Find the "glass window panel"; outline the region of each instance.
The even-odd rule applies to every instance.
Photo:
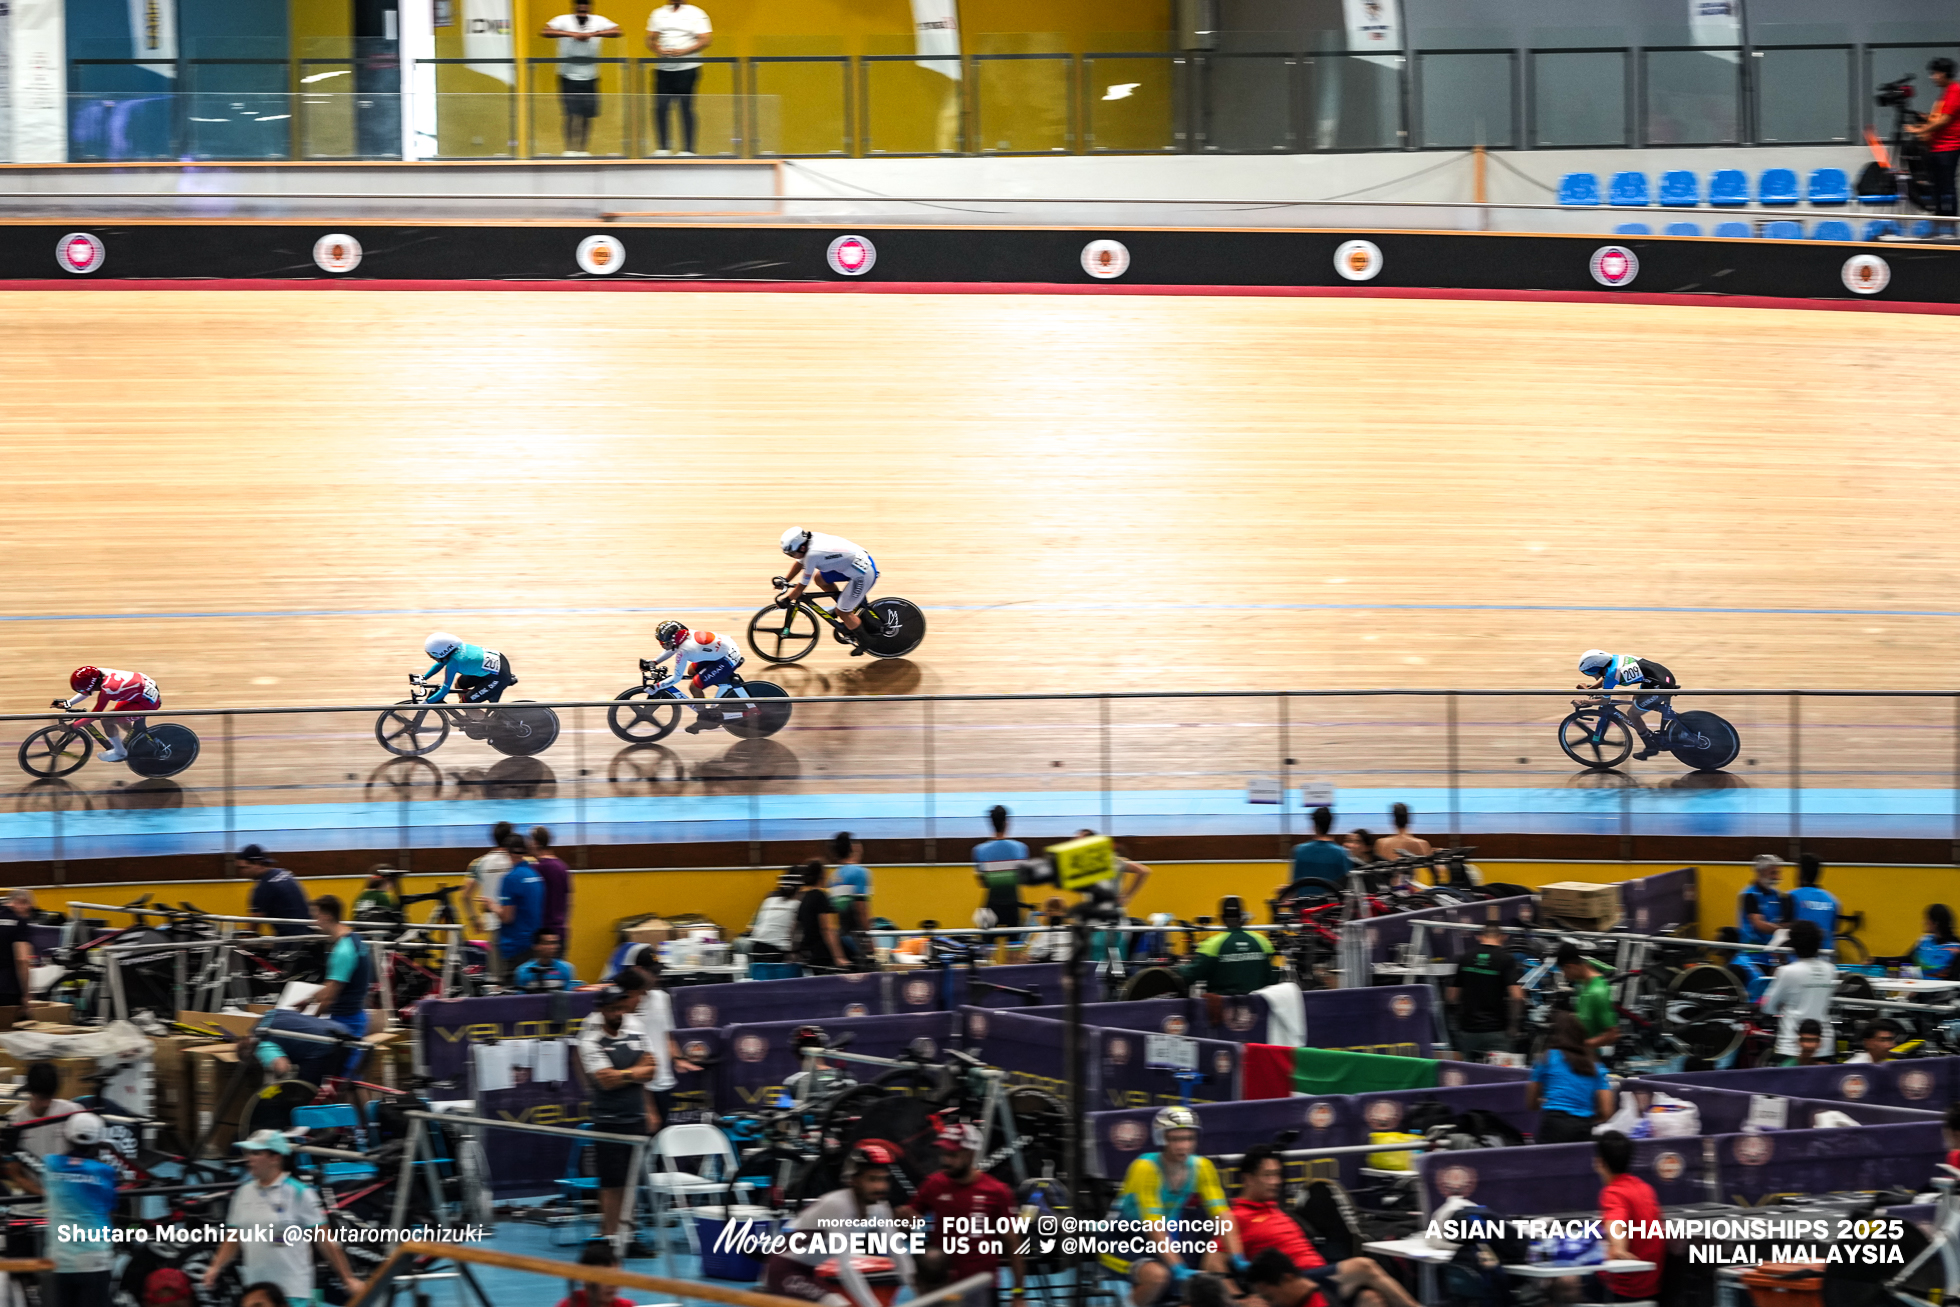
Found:
[[[923,154],[958,153],[962,148],[962,112],[963,72],[957,60],[936,61],[929,68],[912,59],[872,58],[862,62],[865,103],[865,154]]]
[[[1734,144],[1740,141],[1739,51],[1730,50],[1650,50],[1645,52],[1644,142],[1652,146]]]
[[[1285,55],[1210,56],[1201,67],[1203,102],[1202,145],[1205,150],[1243,153],[1294,150],[1297,146],[1293,123],[1291,80],[1298,65],[1293,57]]]
[[[1072,61],[1067,55],[1009,58],[976,58],[972,63],[976,84],[976,134],[980,153],[1058,153],[1072,148],[1070,104]]]
[[[755,134],[757,155],[818,155],[849,153],[848,96],[849,61],[843,58],[776,61],[759,59],[751,63],[752,87],[758,99]]]
[[[1431,52],[1418,53],[1418,88],[1421,105],[1421,143],[1422,147],[1461,148],[1480,145],[1507,149],[1515,144],[1511,67],[1512,57],[1508,52]]]
[[[1532,55],[1532,83],[1535,145],[1539,147],[1575,147],[1627,145],[1626,60],[1624,52],[1565,52],[1535,51]]]
[[[1364,55],[1318,54],[1306,59],[1303,92],[1306,148],[1317,150],[1362,150],[1398,148],[1403,144],[1401,78],[1406,61],[1402,55]],[[1508,56],[1499,56],[1503,69],[1505,120],[1509,119]]]
[[[647,157],[660,149],[689,149],[700,156],[741,157],[745,148],[746,108],[739,89],[740,64],[733,59],[719,62],[703,61],[695,85],[695,93],[687,97],[672,96],[663,104],[657,92],[657,68],[643,64],[644,91],[640,99],[638,156]],[[686,111],[691,109],[695,123],[691,135],[687,129]],[[666,135],[661,134],[663,115]]]
[[[1171,151],[1176,148],[1175,124],[1176,80],[1185,72],[1185,61],[1169,57],[1135,58],[1094,55],[1084,57],[1083,68],[1087,114],[1086,140],[1091,151],[1136,153]]]
[[[516,64],[491,62],[472,64],[444,62],[435,66],[434,81],[437,100],[435,130],[437,156],[444,159],[514,157],[518,151],[517,101],[515,90]]]
[[[1847,47],[1831,49],[1763,50],[1757,52],[1759,140],[1765,143],[1814,143],[1851,141],[1855,130],[1851,114],[1852,50]]]

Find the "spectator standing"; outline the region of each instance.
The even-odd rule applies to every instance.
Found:
[[[519,961],[528,957],[542,924],[546,890],[544,880],[522,837],[513,834],[509,839],[510,870],[502,877],[498,907],[500,926],[497,942],[501,961],[499,976],[508,976]]]
[[[781,962],[789,959],[794,951],[801,885],[800,872],[786,872],[759,906],[749,928],[750,945],[749,955],[752,962]]]
[[[698,59],[689,58],[705,50],[714,38],[711,23],[703,8],[678,0],[658,4],[649,15],[645,40],[646,49],[660,57],[655,70],[655,118],[659,156],[668,156],[673,138],[670,133],[670,118],[677,110],[681,125],[681,157],[695,155],[696,135],[695,95],[702,65]]]
[[[1813,921],[1798,921],[1789,926],[1789,944],[1797,959],[1776,968],[1772,982],[1759,1001],[1763,1013],[1780,1017],[1775,1053],[1785,1058],[1796,1058],[1800,1051],[1800,1027],[1808,1022],[1818,1024],[1821,1040],[1835,1041],[1830,1021],[1830,1009],[1838,981],[1838,970],[1832,962],[1820,956],[1820,931]]]
[[[304,891],[293,873],[278,866],[260,845],[250,843],[237,855],[241,871],[256,882],[250,892],[248,912],[254,916],[298,923],[272,925],[273,933],[278,936],[309,935],[310,929],[304,922],[312,916]]]
[[[64,1150],[45,1158],[42,1182],[47,1204],[44,1255],[52,1260],[53,1302],[60,1307],[110,1307],[112,1272],[117,1249],[113,1241],[112,1218],[119,1201],[116,1171],[99,1156],[105,1124],[96,1114],[83,1112],[62,1123]]]
[[[1353,864],[1345,849],[1330,836],[1334,815],[1329,807],[1319,806],[1310,814],[1314,833],[1309,840],[1296,846],[1292,854],[1292,888],[1307,880],[1323,880],[1343,889]]]
[[[1561,974],[1574,991],[1574,1010],[1589,1049],[1609,1049],[1617,1042],[1619,1034],[1618,1016],[1613,1003],[1610,986],[1605,977],[1608,968],[1583,956],[1575,944],[1568,942],[1560,945],[1554,958]]]
[[[1773,854],[1763,854],[1754,860],[1754,880],[1740,893],[1738,907],[1738,932],[1741,943],[1757,945],[1766,943],[1784,921],[1784,896],[1778,888],[1781,870],[1787,864]]]
[[[862,846],[847,832],[840,832],[831,842],[831,855],[835,863],[830,875],[829,889],[840,918],[840,927],[845,934],[856,934],[868,929],[872,916],[870,871],[861,861],[863,855]]]
[[[517,988],[526,992],[552,992],[572,989],[577,983],[574,968],[560,956],[560,938],[548,929],[541,929],[535,938],[531,959],[517,967],[513,977]]]
[[[1891,1053],[1901,1037],[1905,1034],[1905,1028],[1891,1018],[1880,1017],[1870,1022],[1863,1029],[1860,1036],[1861,1050],[1845,1058],[1845,1064],[1881,1064],[1892,1060]]]
[[[1527,1088],[1527,1108],[1541,1111],[1535,1142],[1542,1144],[1582,1142],[1591,1138],[1594,1125],[1613,1116],[1614,1096],[1603,1067],[1596,1062],[1578,1020],[1572,1013],[1562,1011],[1553,1013],[1552,1042],[1533,1069]]]
[[[966,1222],[975,1217],[1004,1222],[1019,1211],[1013,1190],[974,1165],[984,1145],[978,1125],[950,1122],[941,1128],[937,1140],[942,1167],[921,1182],[910,1204],[897,1210],[901,1219],[915,1220],[924,1215],[935,1216],[941,1241],[953,1230],[949,1222],[958,1220],[965,1229],[976,1228]],[[980,1293],[966,1295],[960,1302],[978,1307],[995,1307],[1001,1253],[983,1250],[1002,1246],[1000,1241],[965,1239],[966,1252],[948,1253],[950,1282],[981,1274],[989,1275],[989,1284]],[[1025,1268],[1022,1255],[1014,1250],[1008,1254],[1017,1299],[1025,1290]]]
[[[1030,855],[1026,843],[1008,837],[1010,814],[1005,806],[995,805],[988,814],[994,838],[975,845],[972,853],[977,878],[985,892],[982,909],[992,913],[994,925],[1004,927],[1019,927],[1022,923],[1022,905],[1020,899],[1020,870]]]
[[[1786,895],[1786,910],[1791,921],[1809,921],[1817,925],[1820,933],[1820,949],[1833,949],[1835,931],[1840,913],[1840,906],[1836,897],[1819,886],[1822,872],[1821,860],[1814,854],[1806,853],[1799,858],[1799,886]]]
[[[34,952],[26,919],[13,910],[10,903],[8,909],[0,912],[0,1031],[13,1029],[15,1023],[26,1011],[32,995],[30,972],[34,959]]]
[[[1924,977],[1937,978],[1945,975],[1960,952],[1960,938],[1956,938],[1952,910],[1944,904],[1931,904],[1924,909],[1923,923],[1925,932],[1916,945],[1911,958]]]
[[[591,0],[573,0],[573,12],[550,19],[539,35],[558,40],[560,61],[558,71],[563,128],[563,157],[590,157],[588,146],[591,123],[599,114],[599,61],[602,40],[623,35],[616,23],[591,12]]]
[[[499,954],[497,941],[500,919],[496,909],[500,899],[502,878],[511,869],[512,859],[506,846],[515,829],[510,822],[500,820],[491,829],[492,848],[471,862],[467,874],[474,887],[470,896],[480,929],[484,932],[492,968],[498,966]]]
[[[577,1042],[580,1063],[591,1083],[590,1115],[596,1132],[624,1135],[652,1134],[661,1123],[648,1087],[658,1073],[656,1060],[638,1011],[644,1000],[645,975],[629,969],[620,976],[624,983],[607,986],[598,993],[595,1010],[583,1020]],[[601,1204],[601,1236],[607,1239],[630,1227],[631,1217],[624,1205],[633,1145],[603,1142],[594,1144]]]
[[[343,1025],[358,1038],[366,1035],[369,1023],[368,1006],[375,984],[371,955],[364,941],[342,919],[342,902],[334,895],[323,895],[311,905],[318,929],[330,937],[324,983],[309,1005],[317,1015]],[[351,1049],[345,1073],[352,1073],[366,1049]]]
[[[83,1112],[79,1103],[57,1097],[60,1075],[53,1062],[39,1061],[29,1065],[25,1075],[26,1101],[12,1110],[7,1119],[10,1125]],[[17,1189],[26,1193],[41,1195],[44,1191],[37,1173],[18,1159],[17,1154],[22,1151],[42,1160],[63,1150],[65,1138],[63,1121],[50,1121],[46,1124],[21,1129],[16,1155],[8,1157],[4,1165],[6,1178]]]
[[[644,980],[644,997],[639,1012],[656,1064],[655,1075],[649,1086],[662,1126],[671,1121],[677,1074],[699,1071],[702,1067],[684,1057],[674,1035],[676,1026],[670,993],[664,987],[660,965],[657,960],[649,958],[636,965]]]
[[[544,882],[545,892],[542,916],[542,929],[550,931],[558,937],[561,949],[568,946],[568,926],[571,895],[571,881],[568,865],[552,852],[552,835],[548,828],[540,826],[533,829],[530,836],[530,848],[538,871]]]
[[[1666,1254],[1666,1239],[1653,1233],[1662,1224],[1662,1211],[1653,1188],[1631,1172],[1634,1149],[1631,1140],[1618,1131],[1609,1131],[1597,1137],[1594,1168],[1604,1185],[1598,1198],[1608,1261],[1648,1261],[1654,1269],[1634,1272],[1596,1272],[1607,1301],[1632,1302],[1658,1298]]]
[[[242,1277],[249,1286],[264,1281],[277,1285],[291,1303],[315,1302],[314,1248],[322,1249],[350,1296],[359,1297],[364,1285],[354,1274],[339,1241],[331,1236],[317,1237],[312,1233],[326,1224],[319,1193],[287,1173],[285,1159],[292,1154],[292,1141],[277,1130],[260,1130],[238,1145],[245,1155],[248,1177],[231,1196],[226,1221],[230,1238],[215,1252],[201,1281],[206,1289],[214,1287],[223,1269],[243,1251]]]
[[[1504,932],[1497,921],[1487,921],[1472,947],[1461,956],[1455,976],[1446,988],[1445,999],[1455,1008],[1458,1052],[1465,1060],[1478,1060],[1493,1052],[1511,1052],[1518,1038],[1518,1022],[1526,999],[1521,983],[1523,971],[1514,954],[1506,946]]]
[[[1960,164],[1960,82],[1956,82],[1956,62],[1947,56],[1930,60],[1928,67],[1930,80],[1940,95],[1924,122],[1906,128],[1910,133],[1920,138],[1928,150],[1932,173],[1936,215],[1948,216],[1960,215],[1960,196],[1956,196],[1956,166]]]
[[[813,861],[803,867],[801,877],[803,887],[798,898],[796,961],[808,967],[836,969],[843,965],[844,956],[835,907],[823,886],[824,870],[822,863]]]
[[[1407,805],[1399,802],[1391,806],[1390,815],[1395,832],[1376,841],[1374,852],[1378,859],[1391,859],[1409,857],[1428,857],[1434,852],[1430,842],[1410,833],[1411,813]]]

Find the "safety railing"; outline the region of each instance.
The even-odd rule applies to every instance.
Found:
[[[1331,805],[1341,828],[1384,829],[1390,805],[1407,803],[1419,831],[1457,846],[1494,833],[1599,836],[1629,857],[1638,836],[1745,839],[1761,851],[1797,850],[1808,837],[1885,837],[1919,842],[1922,856],[1960,855],[1960,694],[1722,690],[1654,694],[1681,704],[1676,723],[1649,705],[1641,723],[1662,736],[1651,759],[1624,723],[1600,729],[1574,712],[1572,690],[1455,690],[836,696],[814,670],[748,667],[794,695],[755,713],[694,722],[694,704],[607,700],[481,708],[415,705],[163,711],[135,757],[150,777],[99,760],[83,729],[90,715],[29,714],[0,717],[0,756],[34,768],[0,794],[0,858],[49,862],[58,882],[70,860],[162,853],[224,853],[254,841],[278,849],[369,848],[407,868],[420,848],[476,845],[496,819],[550,826],[575,860],[591,845],[691,842],[744,845],[757,864],[771,841],[821,839],[845,828],[868,838],[905,840],[926,860],[959,859],[985,832],[984,812],[1003,802],[1033,834],[1267,836],[1275,853],[1307,834],[1311,809]],[[918,673],[902,659],[868,668],[864,688],[906,690]]]
[[[693,107],[699,120],[694,155],[747,158],[973,154],[1338,152],[1481,147],[1503,149],[1855,143],[1867,122],[1889,131],[1889,116],[1873,105],[1873,88],[1954,48],[1935,44],[1415,48],[1408,51],[1013,51],[938,57],[891,53],[704,56]],[[564,108],[559,57],[427,58],[400,66],[393,51],[291,59],[182,59],[163,77],[152,60],[71,59],[68,123],[70,160],[282,159],[561,157]],[[592,102],[593,157],[649,158],[684,150],[677,126],[663,139],[656,95],[655,58],[620,56],[585,60],[599,72]]]

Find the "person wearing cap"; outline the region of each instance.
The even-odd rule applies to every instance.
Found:
[[[937,1141],[942,1168],[922,1181],[910,1203],[898,1210],[901,1219],[914,1220],[927,1215],[935,1217],[942,1239],[950,1220],[981,1217],[1002,1221],[1018,1213],[1014,1192],[998,1179],[978,1169],[977,1160],[984,1145],[981,1129],[975,1124],[951,1122],[941,1128]],[[987,1274],[990,1282],[982,1292],[966,1295],[961,1301],[974,1307],[991,1307],[997,1297],[1000,1253],[982,1250],[993,1246],[992,1241],[968,1239],[964,1251],[946,1251],[951,1281],[956,1282],[976,1274]],[[1009,1249],[1015,1297],[1025,1292],[1025,1265],[1016,1240],[1002,1240]]]
[[[196,1307],[196,1290],[187,1274],[173,1266],[163,1266],[153,1270],[144,1278],[139,1297],[140,1307]]]
[[[1189,983],[1204,983],[1209,993],[1231,996],[1247,996],[1279,980],[1274,945],[1265,933],[1245,930],[1246,913],[1240,896],[1232,895],[1220,900],[1219,921],[1226,929],[1201,941],[1188,961],[1181,964],[1177,972]]]
[[[39,1194],[44,1192],[36,1172],[15,1156],[22,1151],[42,1160],[61,1151],[65,1142],[64,1121],[49,1118],[71,1118],[84,1110],[78,1103],[57,1097],[59,1074],[54,1062],[41,1061],[29,1064],[25,1077],[26,1101],[12,1111],[7,1118],[9,1126],[22,1127],[24,1122],[43,1121],[47,1123],[19,1129],[18,1145],[8,1150],[4,1176],[14,1187],[26,1193]]]
[[[845,1186],[822,1196],[799,1212],[785,1229],[791,1251],[772,1254],[765,1264],[761,1285],[763,1292],[839,1307],[882,1307],[859,1266],[860,1258],[828,1252],[827,1237],[836,1232],[894,1230],[898,1219],[888,1198],[895,1155],[884,1143],[865,1141],[854,1145],[846,1156],[843,1171]],[[903,1281],[914,1285],[917,1270],[910,1255],[900,1250],[892,1258]],[[834,1263],[843,1294],[837,1293],[824,1277],[825,1263]],[[825,1235],[827,1239],[814,1249],[809,1235]]]
[[[112,1217],[119,1200],[116,1171],[98,1156],[106,1125],[97,1114],[85,1112],[69,1117],[63,1124],[65,1151],[44,1158],[42,1183],[46,1198],[46,1242],[43,1254],[52,1261],[53,1303],[56,1307],[110,1307],[112,1296],[111,1280],[116,1250],[112,1233]]]
[[[1585,957],[1576,944],[1568,941],[1560,945],[1555,955],[1555,965],[1574,993],[1574,1013],[1583,1031],[1585,1046],[1602,1058],[1611,1053],[1619,1038],[1619,1021],[1607,975],[1612,970],[1603,964]]]
[[[359,1296],[364,1288],[336,1238],[309,1234],[326,1224],[319,1193],[287,1173],[285,1163],[294,1148],[290,1139],[278,1130],[259,1130],[237,1145],[244,1154],[249,1178],[232,1194],[225,1221],[231,1237],[216,1250],[201,1280],[206,1290],[214,1287],[225,1267],[243,1252],[242,1276],[248,1285],[265,1280],[277,1285],[291,1302],[305,1304],[315,1302],[313,1248],[320,1247],[350,1296]]]
[[[582,1022],[577,1041],[578,1059],[591,1087],[590,1116],[595,1132],[617,1135],[650,1135],[660,1127],[660,1119],[650,1086],[660,1071],[652,1042],[638,1011],[645,999],[646,976],[630,967],[596,995],[594,1009]],[[631,1228],[631,1215],[624,1206],[634,1146],[615,1142],[597,1142],[594,1146],[601,1210],[600,1235],[607,1238]],[[652,1256],[635,1245],[627,1250],[627,1256]]]
[[[1765,854],[1754,859],[1754,879],[1741,893],[1738,908],[1738,931],[1740,942],[1752,945],[1766,944],[1782,923],[1785,915],[1784,896],[1778,888],[1781,869],[1787,864],[1775,855]]]
[[[277,866],[271,856],[258,844],[248,844],[238,855],[239,870],[255,882],[250,894],[248,912],[254,916],[278,920],[303,922],[311,916],[303,888],[292,872]],[[273,933],[279,936],[305,935],[311,933],[305,924],[274,924]]]

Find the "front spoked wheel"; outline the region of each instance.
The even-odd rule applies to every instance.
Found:
[[[403,757],[420,757],[432,752],[445,741],[450,731],[448,715],[440,709],[426,707],[412,700],[402,701],[402,706],[385,711],[378,716],[375,727],[376,740],[390,753]]]
[[[81,768],[91,756],[93,743],[87,732],[68,724],[53,724],[35,731],[21,743],[18,753],[19,765],[31,775],[47,778],[66,776]]]
[[[758,611],[752,618],[747,631],[747,642],[756,655],[766,661],[779,664],[791,663],[806,657],[816,646],[821,635],[817,618],[800,604],[784,610],[772,604]]]
[[[1572,760],[1589,769],[1606,770],[1617,766],[1629,757],[1633,749],[1632,732],[1617,715],[1606,716],[1600,708],[1586,708],[1575,711],[1562,720],[1559,727],[1559,743],[1562,750]]]
[[[663,739],[675,730],[682,710],[670,691],[652,692],[644,685],[638,685],[621,692],[616,698],[622,702],[608,711],[608,725],[614,735],[627,743],[650,743]]]

